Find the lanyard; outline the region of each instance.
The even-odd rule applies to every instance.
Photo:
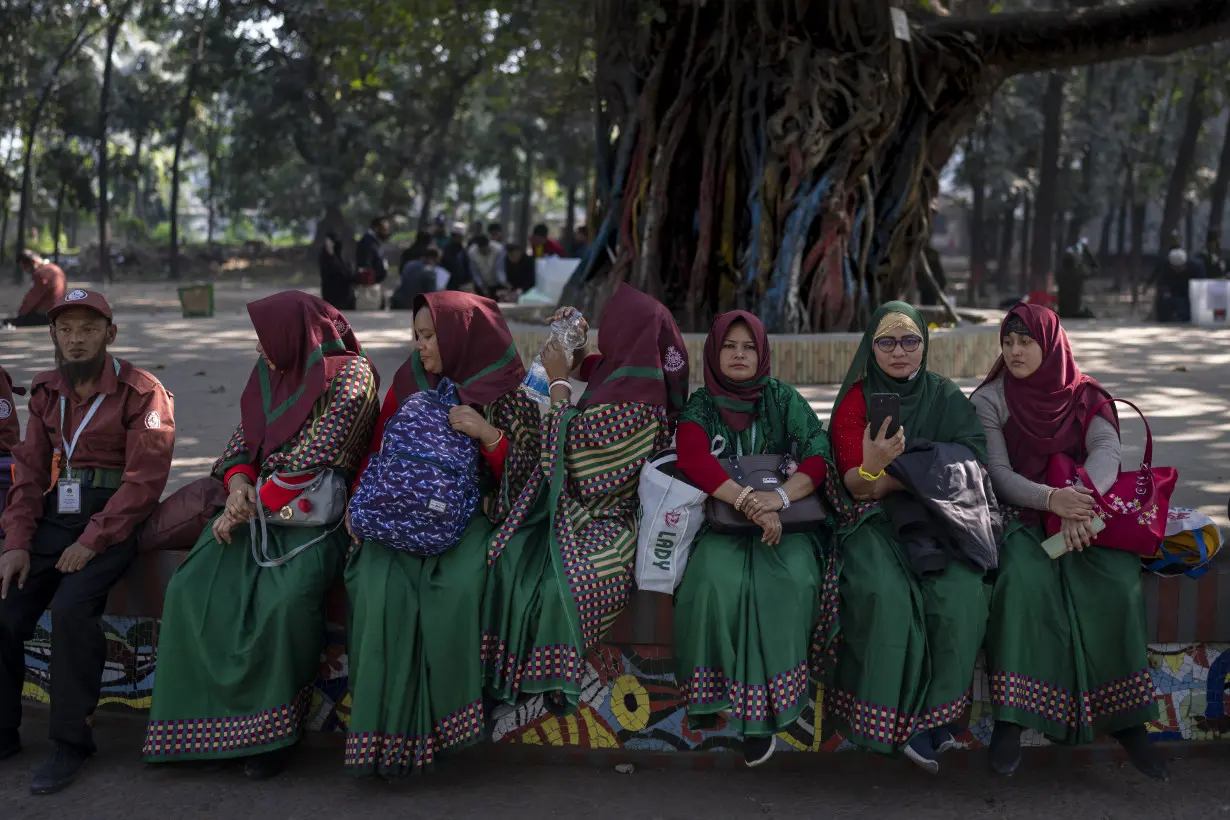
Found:
[[[70,468],[71,457],[77,445],[80,436],[92,419],[107,395],[100,392],[94,400],[82,421],[69,442],[65,434],[66,398],[61,394],[60,399],[60,421],[62,442],[61,446],[64,451],[65,465],[66,470]],[[113,363],[118,377],[119,364],[117,360]]]
[[[748,455],[754,455],[756,447],[756,424],[754,421],[751,428],[749,451]],[[738,457],[744,457],[742,441],[742,433],[736,436],[736,448]]]

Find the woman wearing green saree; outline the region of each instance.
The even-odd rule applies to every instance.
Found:
[[[838,471],[856,503],[839,510],[840,596],[841,633],[835,678],[826,693],[827,707],[846,737],[866,750],[889,754],[901,752],[929,773],[939,772],[938,755],[952,746],[955,725],[969,702],[975,660],[984,638],[988,603],[982,575],[959,561],[950,561],[944,571],[917,576],[880,502],[903,486],[884,471],[904,451],[907,438],[965,445],[983,465],[986,461],[986,436],[974,407],[954,382],[926,370],[928,327],[919,312],[903,302],[888,302],[875,312],[836,400],[830,426]],[[877,431],[870,430],[867,416],[872,395],[890,393],[900,396],[901,426],[896,436],[887,437],[888,422]]]
[[[341,523],[322,527],[281,527],[276,521],[308,503],[294,487],[308,485],[325,469],[352,480],[364,456],[378,412],[378,379],[342,314],[314,296],[286,291],[247,306],[258,337],[260,356],[240,401],[241,421],[213,472],[231,491],[225,509],[203,533],[168,585],[157,653],[158,666],[144,756],[150,762],[244,758],[245,773],[256,779],[274,776],[284,767],[288,750],[297,742],[311,703],[325,637],[325,595],[340,570],[349,538]],[[258,565],[247,525],[259,503],[271,519],[265,553],[277,566]]]
[[[548,708],[569,714],[578,706],[587,653],[600,641],[628,601],[637,542],[638,479],[648,456],[670,443],[673,417],[683,409],[688,381],[686,347],[669,311],[656,300],[623,284],[605,307],[598,340],[600,359],[586,362],[588,389],[575,408],[570,402],[569,372],[572,363],[556,343],[547,344],[542,358],[550,380],[551,408],[543,423],[541,461],[489,546],[489,573],[483,609],[485,690],[496,700],[511,705],[524,695],[545,694]]]
[[[418,772],[431,765],[439,752],[471,743],[481,738],[484,721],[479,620],[487,567],[487,546],[495,527],[505,519],[539,458],[539,408],[520,387],[525,371],[507,323],[494,301],[471,294],[448,291],[417,296],[415,307],[415,351],[397,373],[383,407],[370,451],[379,451],[384,424],[412,394],[435,387],[443,376],[455,382],[462,404],[450,412],[450,425],[478,441],[486,468],[479,474],[485,485],[482,511],[474,515],[460,542],[439,555],[425,557],[389,548],[376,540],[365,541],[352,553],[344,574],[351,611],[349,657],[352,704],[345,758],[347,772],[388,777]]]
[[[755,767],[772,756],[775,734],[789,727],[807,705],[809,685],[808,656],[814,632],[835,621],[835,594],[836,574],[826,572],[830,530],[824,525],[809,533],[783,534],[779,513],[786,504],[804,499],[826,483],[830,448],[823,427],[808,403],[793,387],[770,377],[769,343],[761,322],[749,312],[733,311],[716,318],[705,345],[705,387],[692,395],[680,420],[677,436],[678,469],[703,491],[738,508],[763,529],[760,535],[724,535],[703,528],[695,540],[675,604],[676,675],[693,725],[711,724],[719,713],[729,713],[730,726],[743,738],[745,763]],[[721,439],[720,457],[769,454],[792,455],[801,460],[792,476],[775,492],[744,493],[741,486],[728,478],[710,446]]]
[[[1030,728],[1058,742],[1072,745],[1092,742],[1100,733],[1114,734],[1135,766],[1150,777],[1166,778],[1166,767],[1154,752],[1145,724],[1157,718],[1157,706],[1147,656],[1146,610],[1137,554],[1092,545],[1094,501],[1084,486],[1050,487],[1045,482],[1050,457],[1062,452],[1081,465],[1101,493],[1109,492],[1119,474],[1122,446],[1113,405],[1104,406],[1090,419],[1089,412],[1109,395],[1096,381],[1080,372],[1057,314],[1043,307],[1021,303],[1010,311],[1001,328],[1002,355],[972,399],[988,431],[991,475],[998,497],[1015,512],[1005,534],[991,607],[986,650],[995,725],[989,758],[992,770],[1009,776],[1019,767],[1021,730]],[[1068,553],[1052,560],[1041,545],[1046,536],[1041,519],[1048,512],[1059,516]]]

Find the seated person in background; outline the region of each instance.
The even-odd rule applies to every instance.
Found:
[[[42,258],[31,249],[24,249],[19,257],[19,265],[23,272],[31,276],[33,280],[31,288],[24,297],[16,315],[4,322],[15,327],[44,326],[49,324],[49,310],[64,296],[66,285],[65,274],[59,266]]]
[[[1138,555],[1092,545],[1094,501],[1084,486],[1050,487],[1045,482],[1050,456],[1063,452],[1082,465],[1101,493],[1109,491],[1120,473],[1121,445],[1114,405],[1105,405],[1085,427],[1089,411],[1110,394],[1078,369],[1057,314],[1036,305],[1020,304],[1010,311],[1001,328],[1002,355],[972,399],[987,432],[992,482],[999,499],[1017,513],[1005,533],[992,600],[985,647],[995,725],[988,759],[994,772],[1011,775],[1021,763],[1020,739],[1023,729],[1030,728],[1061,744],[1089,744],[1100,734],[1111,733],[1125,749],[1132,763],[1146,775],[1164,780],[1167,768],[1155,753],[1145,725],[1159,714],[1147,655],[1148,631]],[[1052,560],[1043,547],[1043,515],[1058,514],[1068,553]]]
[[[387,218],[377,217],[372,220],[369,229],[360,240],[356,248],[355,261],[359,284],[364,285],[382,284],[388,276],[388,267],[383,250],[383,243],[387,241],[391,234],[390,224]]]
[[[938,755],[954,746],[957,722],[968,705],[976,658],[985,634],[988,608],[984,573],[959,559],[921,569],[910,546],[919,542],[901,537],[891,512],[896,494],[915,499],[888,470],[914,440],[960,445],[986,463],[986,435],[973,405],[954,382],[927,370],[928,325],[916,309],[901,302],[887,302],[874,313],[835,402],[830,428],[838,469],[856,505],[838,509],[840,564],[840,632],[835,679],[825,690],[826,706],[842,734],[861,749],[886,754],[901,753],[928,773],[939,773]],[[898,394],[901,426],[895,436],[887,436],[888,420],[872,431],[868,419],[873,394]]]
[[[566,255],[563,246],[555,240],[550,238],[548,226],[544,224],[539,224],[534,227],[530,240],[530,244],[535,258],[541,258],[552,256],[562,257]]]
[[[468,251],[470,267],[479,290],[488,297],[494,299],[508,289],[502,268],[500,266],[501,249],[485,235],[479,235]]]
[[[511,244],[506,247],[504,266],[504,278],[517,296],[534,288],[536,283],[536,266],[535,259],[526,255],[523,248],[516,244]]]
[[[136,556],[135,529],[151,514],[166,485],[173,455],[174,427],[172,398],[155,377],[106,352],[118,333],[103,295],[74,289],[49,310],[57,370],[41,374],[33,381],[25,441],[15,447],[16,481],[0,523],[6,535],[0,562],[0,760],[20,753],[21,698],[25,672],[23,642],[30,639],[43,612],[51,606],[50,733],[55,752],[36,772],[30,789],[35,794],[50,794],[66,788],[95,749],[90,722],[100,694],[108,646],[100,621],[110,589],[124,574]]]
[[[822,425],[806,400],[791,386],[770,377],[770,345],[761,321],[746,311],[734,311],[717,317],[704,346],[705,387],[692,394],[680,419],[677,437],[678,467],[698,488],[738,509],[762,530],[746,535],[727,535],[705,528],[698,535],[675,599],[676,674],[694,729],[714,724],[721,713],[728,712],[730,726],[742,737],[745,762],[752,767],[766,761],[773,751],[774,736],[795,722],[809,701],[808,655],[817,625],[836,623],[836,595],[822,596],[822,583],[827,576],[835,589],[836,571],[826,572],[832,538],[828,521],[807,533],[783,534],[779,510],[822,489],[829,474],[830,444]],[[710,448],[718,436],[725,442],[717,457],[793,454],[802,461],[777,491],[750,493],[729,477]]]
[[[450,274],[440,266],[441,251],[433,245],[426,248],[419,259],[409,261],[402,269],[398,288],[391,297],[390,306],[392,310],[412,310],[417,296],[446,290]]]
[[[403,251],[399,259],[397,271],[403,272],[409,262],[421,260],[427,248],[432,245],[432,238],[430,233],[425,231],[419,231],[416,235],[415,241]]]
[[[158,669],[143,756],[150,763],[242,758],[245,775],[257,780],[280,773],[309,713],[324,642],[326,594],[341,571],[350,537],[341,523],[343,512],[318,493],[319,510],[303,494],[318,478],[349,487],[365,455],[378,414],[378,378],[343,315],[321,300],[300,291],[287,291],[250,303],[247,308],[256,332],[258,358],[240,399],[240,422],[212,472],[230,491],[225,509],[202,534],[167,586],[158,650]],[[282,526],[280,521],[313,514],[320,523]]]

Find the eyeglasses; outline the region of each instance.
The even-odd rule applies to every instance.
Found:
[[[886,354],[891,354],[899,344],[904,352],[911,353],[917,351],[922,343],[921,337],[913,335],[909,335],[900,339],[896,339],[891,337],[882,337],[874,340],[874,344],[879,351]]]

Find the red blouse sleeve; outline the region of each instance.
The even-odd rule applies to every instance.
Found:
[[[862,440],[867,422],[866,401],[863,390],[863,385],[861,380],[851,388],[836,411],[830,423],[830,430],[835,452],[835,458],[840,474],[844,476],[850,469],[857,468],[862,462]]]
[[[827,472],[827,465],[823,457],[819,456],[813,456],[803,460],[799,466],[798,471],[808,476],[812,481],[815,488],[819,488],[823,487]]]
[[[703,427],[694,422],[685,422],[678,425],[676,438],[677,466],[689,480],[705,493],[711,495],[729,478],[717,459],[712,455],[709,438]]]
[[[579,377],[581,381],[588,382],[596,365],[602,358],[600,354],[593,354],[584,358],[579,371]]]
[[[389,388],[383,403],[369,444],[367,453],[361,464],[351,488],[352,494],[358,489],[359,481],[369,464],[371,456],[379,452],[383,436],[383,432],[387,423],[396,413],[400,406],[395,396],[393,388]]]
[[[229,492],[229,481],[237,474],[241,474],[247,476],[252,483],[256,483],[258,476],[255,466],[248,464],[240,464],[231,468],[225,473],[223,481],[224,488]]]
[[[496,482],[502,481],[505,464],[510,446],[507,436],[502,436],[499,443],[494,451],[488,452],[480,446],[480,452],[494,476]]]

